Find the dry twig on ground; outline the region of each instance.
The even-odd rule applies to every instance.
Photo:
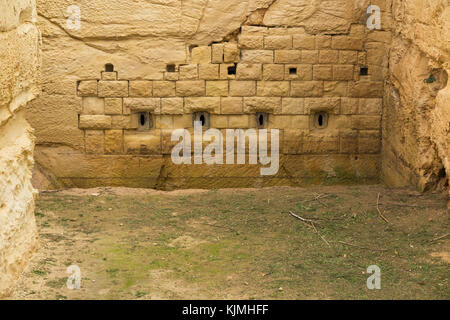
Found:
[[[379,210],[379,205],[380,193],[378,193],[377,200],[377,206],[376,206],[380,217],[387,223],[389,223],[389,220],[388,222],[387,218],[384,217],[383,212],[382,214],[380,208]]]
[[[330,195],[324,194],[319,194],[315,193],[315,195],[313,199],[310,199],[302,201],[302,202],[306,202],[317,201],[323,205],[327,207],[327,205],[321,201],[319,200],[322,199],[326,198]]]
[[[315,226],[315,221],[308,219],[306,219],[300,216],[295,214],[291,211],[290,210],[290,215],[298,219],[310,227],[312,227],[317,235],[329,246],[331,247],[331,246],[327,240],[319,233]]]
[[[450,233],[446,233],[448,234],[445,234],[436,238],[435,238],[429,241],[432,242],[437,241],[442,239],[445,238],[450,235]]]
[[[290,211],[290,214],[300,220],[304,222],[314,223],[313,222],[315,221],[308,219],[306,219],[293,213],[294,212]]]
[[[313,199],[319,202],[321,204],[326,207],[328,207],[328,205],[320,200],[322,198],[328,197],[326,196],[328,195],[320,194],[316,194],[316,197]]]

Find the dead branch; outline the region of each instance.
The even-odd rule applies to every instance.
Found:
[[[379,249],[366,247],[360,246],[353,244],[342,241],[337,241],[340,243],[344,245],[355,247],[362,249],[369,250],[377,251],[381,251],[383,252],[388,250],[386,249]]]
[[[295,214],[290,211],[290,214],[295,217],[304,222],[312,222],[317,224],[321,224],[317,221],[313,221],[316,220],[327,220],[332,221],[341,220],[345,219],[343,217],[331,218],[325,218],[313,217],[314,220],[306,219],[299,216]]]
[[[290,214],[296,218],[304,222],[308,222],[313,223],[314,221],[312,220],[303,218],[295,214],[291,211],[290,210]]]
[[[330,248],[331,246],[327,240],[319,233],[314,224],[315,223],[311,223],[315,231],[324,242],[325,242]]]
[[[388,222],[387,218],[384,217],[383,212],[382,214],[380,208],[379,210],[379,205],[380,193],[378,193],[377,200],[377,206],[376,206],[380,217],[387,223],[389,223],[389,220]]]
[[[304,223],[311,228],[312,227],[317,235],[329,246],[331,247],[331,246],[327,240],[320,234],[316,228],[313,220],[302,218],[301,216],[297,215],[290,211],[289,214],[298,219]]]
[[[313,228],[309,222],[307,221],[311,221],[310,220],[302,218],[303,217],[298,216],[291,212],[289,213],[294,217],[298,219],[308,227],[311,228]]]
[[[321,194],[316,194],[316,196],[314,200],[318,201],[319,203],[326,207],[328,207],[325,203],[320,200],[320,199],[325,197],[325,195]]]
[[[432,242],[437,241],[442,239],[445,238],[450,235],[450,233],[446,233],[448,234],[445,234],[436,238],[435,238],[429,241]]]

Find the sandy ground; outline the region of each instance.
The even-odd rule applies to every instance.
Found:
[[[40,247],[17,284],[12,299],[290,299],[389,299],[393,298],[412,299],[420,298],[437,299],[450,299],[448,269],[450,261],[449,218],[445,198],[439,194],[421,194],[411,189],[390,189],[380,186],[333,187],[296,188],[282,187],[258,189],[182,190],[168,192],[144,189],[114,188],[74,189],[41,193],[37,201],[36,217],[40,233]],[[382,290],[369,290],[366,286],[366,268],[374,263],[382,269]],[[72,291],[67,286],[67,267],[77,265],[81,271],[81,289]],[[291,212],[306,220],[295,218]]]

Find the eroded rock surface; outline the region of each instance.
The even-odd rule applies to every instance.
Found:
[[[421,190],[448,190],[450,167],[450,89],[448,83],[448,76],[450,69],[450,2],[446,0],[429,1],[417,0],[408,1],[393,0],[394,33],[389,62],[390,71],[386,86],[383,122],[383,180],[394,186],[414,184]]]
[[[24,112],[25,105],[39,93],[38,79],[39,53],[39,33],[35,25],[36,15],[34,0],[23,0],[19,1],[5,0],[0,3],[0,152],[0,297],[8,294],[14,282],[27,263],[32,252],[37,244],[37,235],[34,214],[34,190],[31,184],[34,142],[33,131],[25,119]]]

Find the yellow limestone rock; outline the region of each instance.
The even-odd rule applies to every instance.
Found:
[[[450,160],[450,91],[448,81],[450,69],[450,9],[448,0],[425,1],[421,0],[393,0],[394,34],[391,47],[389,78],[390,86],[385,87],[383,117],[382,177],[385,182],[393,186],[415,185],[421,190],[442,190],[449,195]]]
[[[0,140],[0,297],[8,295],[11,291],[15,281],[27,264],[31,254],[37,245],[37,234],[34,213],[34,190],[31,184],[34,142],[33,131],[25,119],[24,112],[24,106],[39,93],[38,79],[39,63],[39,33],[34,24],[36,17],[36,13],[34,0],[22,0],[18,1],[4,0],[0,3]]]

